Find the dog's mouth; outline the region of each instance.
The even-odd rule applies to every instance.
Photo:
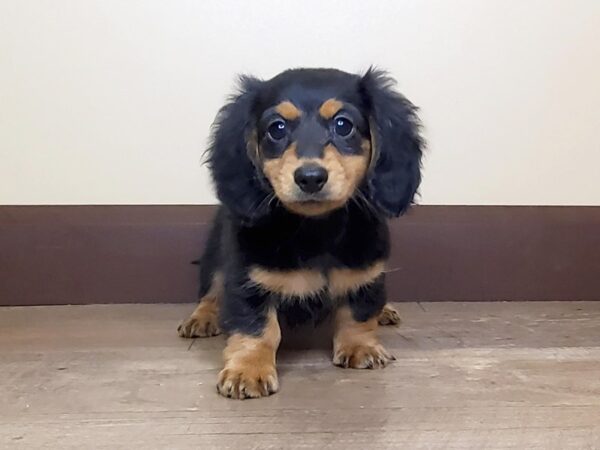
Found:
[[[293,200],[292,203],[302,204],[307,205],[314,205],[326,202],[328,202],[332,201],[332,200],[322,195],[312,195],[310,196],[300,196],[300,197]]]
[[[307,216],[317,216],[324,215],[332,211],[341,207],[345,204],[345,201],[335,200],[320,196],[309,198],[303,198],[292,201],[283,202],[284,206],[289,210],[297,214]]]
[[[309,199],[307,200],[302,200],[295,203],[297,203],[303,205],[316,205],[328,200],[319,200],[313,199]]]

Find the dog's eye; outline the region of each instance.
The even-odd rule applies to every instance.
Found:
[[[286,137],[287,133],[287,128],[285,122],[281,120],[277,120],[270,125],[267,130],[270,137],[274,140],[278,141]]]
[[[336,134],[343,137],[347,137],[353,130],[354,126],[352,122],[348,118],[344,117],[336,117],[334,123],[334,129]]]

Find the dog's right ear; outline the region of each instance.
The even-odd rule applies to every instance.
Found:
[[[219,112],[212,127],[211,143],[207,151],[208,155],[207,161],[209,165],[219,200],[233,213],[245,222],[252,222],[266,214],[268,210],[267,192],[264,185],[261,181],[263,176],[258,168],[256,127],[257,121],[254,110],[262,84],[259,79],[248,76],[241,76],[239,80],[239,92],[231,97],[228,102]]]

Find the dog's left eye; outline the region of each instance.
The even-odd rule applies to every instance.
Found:
[[[334,122],[334,130],[339,136],[346,137],[353,131],[354,126],[352,122],[348,118],[344,117],[337,117]]]
[[[278,141],[284,138],[287,134],[287,130],[286,123],[281,120],[277,120],[268,127],[267,131],[270,137],[274,140]]]

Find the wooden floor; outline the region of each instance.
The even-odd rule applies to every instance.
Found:
[[[191,309],[190,305],[143,305],[0,308],[0,448],[108,448],[178,449],[195,448],[305,448],[328,449],[433,448],[600,449],[600,302],[537,303],[430,303],[398,305],[404,320],[402,327],[382,329],[382,338],[398,359],[389,369],[370,371],[345,370],[332,367],[325,331],[283,337],[288,344],[279,351],[280,393],[266,399],[239,401],[219,397],[214,390],[224,338],[184,340],[177,337],[176,325]]]

